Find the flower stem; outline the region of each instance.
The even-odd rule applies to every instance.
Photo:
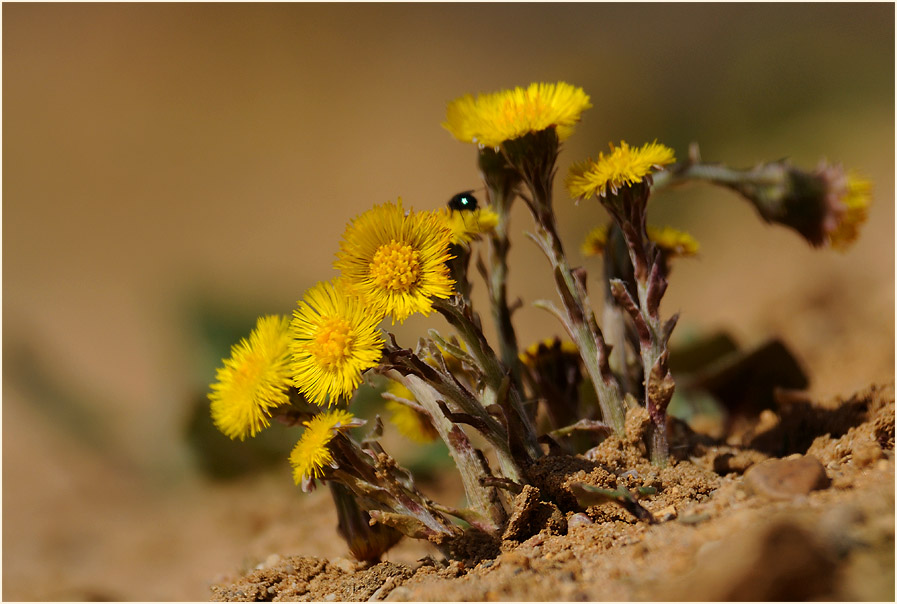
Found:
[[[446,445],[459,470],[469,506],[487,522],[478,527],[489,532],[497,532],[506,519],[506,514],[494,488],[485,487],[481,479],[489,476],[480,457],[463,431],[444,414],[437,399],[438,392],[424,380],[414,375],[403,376],[394,370],[388,373],[388,377],[401,383],[413,393],[416,400],[427,412],[433,425]]]
[[[507,290],[506,286],[508,271],[507,258],[510,246],[508,234],[509,227],[511,199],[502,191],[490,189],[490,197],[499,219],[491,237],[490,271],[487,283],[493,319],[497,332],[502,362],[510,368],[512,377],[519,391],[521,384],[519,357],[519,347],[514,327],[511,318],[511,311],[507,301]]]
[[[469,308],[463,305],[463,300],[457,297],[453,301],[437,300],[433,307],[457,330],[460,337],[468,347],[484,374],[486,391],[484,396],[500,406],[504,413],[507,421],[507,432],[512,454],[520,465],[527,466],[532,461],[542,456],[542,450],[538,443],[536,432],[531,420],[523,407],[519,389],[510,382],[510,371],[498,359],[479,328],[471,319]]]
[[[533,238],[546,255],[552,266],[557,287],[564,306],[564,324],[578,348],[585,367],[595,389],[604,420],[611,425],[616,433],[623,434],[625,427],[625,412],[620,391],[616,381],[610,370],[608,363],[607,347],[587,297],[584,285],[575,276],[565,257],[561,243],[554,227],[553,215],[549,214],[543,217]]]

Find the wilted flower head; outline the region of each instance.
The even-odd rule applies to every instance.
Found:
[[[231,348],[231,358],[223,360],[224,366],[218,369],[209,397],[211,404],[211,413],[215,426],[229,438],[244,440],[246,436],[254,436],[269,424],[270,413],[272,409],[289,402],[287,390],[290,385],[288,318],[279,316],[264,316],[259,318],[248,339],[243,339]]]
[[[867,219],[871,187],[870,183],[855,176],[847,174],[842,166],[822,162],[813,172],[794,167],[787,160],[763,164],[744,172],[734,172],[735,176],[716,182],[736,190],[752,203],[765,220],[785,225],[797,231],[813,246],[830,246],[841,251],[846,250],[857,237],[859,226]]]
[[[582,89],[563,82],[554,84],[542,83],[532,83],[526,88],[519,87],[494,93],[481,94],[474,98],[470,93],[454,100],[448,104],[444,127],[459,141],[476,143],[485,147],[497,147],[506,141],[554,127],[560,140],[567,138],[580,118],[582,112],[592,106],[588,97]]]
[[[615,194],[619,189],[642,181],[654,171],[674,162],[675,158],[673,150],[656,142],[644,144],[641,148],[630,147],[624,140],[618,148],[610,144],[611,152],[606,155],[601,153],[596,161],[591,159],[572,165],[565,183],[571,196],[576,199],[587,199],[593,196],[606,197],[608,190]]]
[[[293,469],[294,482],[299,485],[307,481],[323,477],[325,466],[333,466],[334,460],[329,445],[340,429],[345,430],[360,424],[349,411],[341,409],[334,409],[317,415],[309,421],[304,422],[305,429],[290,455],[290,462]]]
[[[360,384],[364,371],[377,365],[380,359],[383,340],[377,325],[383,316],[369,309],[359,298],[337,289],[332,283],[322,282],[309,289],[294,311],[290,326],[292,361],[291,368],[295,385],[315,404],[330,405],[342,398],[350,396]]]
[[[827,229],[830,244],[832,248],[841,251],[847,250],[858,238],[860,225],[866,221],[868,216],[868,210],[871,200],[871,183],[852,174],[847,174],[846,182],[837,187],[830,187],[828,195],[835,198],[829,201],[830,206],[840,204],[840,212],[836,211],[832,214],[840,214],[840,219],[833,228]]]
[[[453,285],[446,262],[450,259],[449,248],[452,234],[444,217],[436,212],[404,211],[400,199],[398,204],[388,203],[374,207],[352,221],[344,233],[335,267],[341,274],[341,282],[348,291],[360,297],[371,311],[390,315],[394,321],[402,322],[415,311],[427,316],[432,311],[433,298],[446,298],[453,294]]]

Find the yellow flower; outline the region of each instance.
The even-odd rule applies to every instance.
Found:
[[[540,361],[545,359],[551,353],[568,356],[575,359],[579,359],[579,350],[573,342],[562,340],[556,337],[544,339],[533,343],[519,354],[519,360],[526,366],[534,369],[538,367]]]
[[[446,221],[452,233],[451,244],[466,246],[473,240],[478,239],[481,234],[491,232],[499,222],[498,214],[488,207],[484,207],[473,210],[463,210],[459,211],[446,208],[439,211]]]
[[[646,228],[648,239],[653,242],[669,256],[680,256],[684,257],[696,255],[699,249],[699,243],[690,234],[667,226],[661,228],[648,225]],[[596,227],[588,233],[581,247],[581,252],[587,256],[593,256],[603,254],[607,241],[610,224],[605,224]]]
[[[649,225],[646,227],[648,238],[653,242],[670,256],[680,256],[684,257],[697,255],[699,248],[699,243],[688,233],[667,226],[660,228]]]
[[[379,362],[383,340],[377,326],[383,315],[371,311],[361,300],[338,289],[330,282],[321,282],[308,290],[294,311],[290,327],[292,360],[291,369],[295,385],[315,404],[334,404],[338,399],[350,396],[361,382],[363,372]]]
[[[610,144],[611,150],[608,155],[600,154],[598,160],[588,160],[574,164],[569,171],[566,181],[567,188],[572,197],[579,199],[587,199],[593,196],[606,196],[608,189],[614,194],[622,187],[640,182],[653,171],[675,161],[674,152],[669,148],[656,142],[646,144],[639,148],[630,147],[624,140],[618,148]]]
[[[341,281],[347,290],[363,299],[368,310],[390,315],[394,321],[402,322],[413,313],[418,312],[426,316],[432,309],[433,298],[447,298],[453,294],[453,285],[446,262],[450,259],[449,246],[452,234],[444,218],[437,212],[405,212],[399,199],[398,204],[389,203],[377,206],[357,217],[346,229],[334,267],[341,272]]]
[[[438,433],[427,416],[409,406],[397,401],[388,399],[385,403],[385,407],[390,413],[390,420],[402,435],[418,443],[430,443],[438,437]],[[413,402],[415,401],[414,395],[402,384],[391,380],[386,392],[397,397]]]
[[[840,251],[846,250],[857,238],[859,234],[859,226],[866,221],[871,198],[871,183],[853,175],[848,175],[845,192],[839,201],[846,207],[839,223],[829,234],[831,247]]]
[[[288,318],[279,316],[264,316],[259,318],[248,339],[243,339],[231,348],[231,358],[223,360],[224,366],[217,370],[215,383],[210,386],[212,390],[209,394],[211,413],[214,424],[221,432],[230,438],[244,440],[247,435],[254,436],[269,424],[270,410],[289,402],[287,391],[290,384]]]
[[[580,120],[581,113],[592,106],[588,97],[582,89],[563,82],[557,84],[533,83],[526,88],[519,87],[494,93],[480,94],[475,98],[469,93],[448,103],[446,120],[442,125],[458,140],[475,143],[487,147],[496,147],[505,141],[518,138],[527,134],[555,127],[560,141],[572,134],[574,124]]]
[[[604,224],[596,227],[588,233],[580,248],[583,255],[588,256],[593,256],[602,254],[607,243],[609,224]]]
[[[303,423],[306,427],[299,440],[290,454],[290,462],[293,469],[293,476],[295,484],[300,485],[304,480],[322,478],[324,466],[333,466],[333,457],[328,445],[334,438],[337,430],[351,428],[354,424],[354,417],[350,412],[340,409],[335,409],[316,415],[312,420]]]

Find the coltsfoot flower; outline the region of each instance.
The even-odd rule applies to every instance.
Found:
[[[698,253],[699,247],[698,241],[688,233],[668,226],[662,227],[655,227],[648,224],[646,231],[649,239],[669,257],[679,256],[684,257],[694,256]],[[581,247],[581,252],[586,256],[602,255],[607,244],[609,224],[604,224],[596,227],[588,233]]]
[[[290,455],[290,463],[293,469],[294,484],[299,485],[306,481],[321,478],[324,474],[324,468],[333,465],[334,461],[329,445],[336,435],[337,430],[350,428],[358,425],[349,411],[341,409],[334,409],[317,415],[309,421],[304,422],[305,429]]]
[[[472,210],[453,210],[446,208],[439,211],[446,221],[452,233],[451,243],[457,245],[468,246],[471,241],[478,239],[480,235],[491,232],[499,222],[498,214],[488,207],[483,207]]]
[[[505,141],[514,139],[555,126],[559,140],[563,140],[571,134],[583,111],[591,107],[589,96],[582,89],[563,82],[553,83],[532,83],[526,88],[519,87],[494,93],[481,94],[474,98],[470,93],[448,103],[445,121],[442,125],[457,139],[463,142],[476,143],[484,147],[497,147]]]
[[[345,231],[334,267],[341,272],[341,282],[347,291],[360,297],[369,310],[392,316],[393,321],[402,322],[415,311],[425,316],[432,312],[433,298],[447,298],[453,294],[453,284],[446,262],[452,258],[448,249],[453,235],[443,216],[436,212],[404,211],[400,199],[398,204],[388,203],[374,207],[353,220]]]
[[[576,199],[587,199],[593,196],[606,197],[608,190],[615,195],[620,188],[640,182],[653,172],[675,161],[673,150],[656,142],[644,144],[641,148],[631,147],[624,141],[617,147],[610,143],[611,152],[606,155],[601,153],[596,161],[591,159],[571,165],[566,181],[566,186],[571,196]]]
[[[386,400],[385,407],[390,413],[390,421],[402,435],[417,443],[428,443],[436,439],[439,435],[433,426],[428,416],[407,405],[395,400]],[[413,402],[415,401],[414,395],[403,385],[398,382],[391,381],[386,391],[393,396]]]
[[[586,236],[580,248],[581,253],[586,256],[602,255],[607,244],[609,228],[610,224],[603,224],[592,229]]]
[[[209,394],[211,414],[215,426],[229,438],[243,440],[248,436],[254,436],[269,424],[271,410],[289,402],[287,390],[291,383],[289,363],[289,320],[285,316],[261,316],[248,338],[242,339],[231,348],[231,358],[223,360],[224,366],[218,369]]]
[[[545,339],[533,343],[520,353],[519,358],[522,364],[532,369],[538,368],[543,361],[550,355],[562,355],[571,358],[577,365],[579,357],[579,348],[572,342],[554,337]]]
[[[358,298],[343,291],[330,282],[321,282],[308,290],[294,311],[290,327],[290,349],[292,356],[291,369],[294,383],[311,402],[321,405],[330,405],[352,394],[361,382],[363,372],[377,365],[382,355],[383,338],[377,327],[383,315],[371,310]]]
[[[699,248],[699,243],[693,236],[686,232],[678,230],[668,226],[660,227],[656,227],[649,225],[646,228],[648,238],[669,257],[679,256],[680,257],[688,257],[697,255]]]

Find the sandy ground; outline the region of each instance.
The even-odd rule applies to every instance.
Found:
[[[234,584],[214,587],[216,600],[325,601],[329,600],[460,601],[530,600],[534,601],[647,600],[731,601],[892,600],[894,596],[894,386],[889,384],[840,400],[782,408],[775,424],[754,423],[752,437],[736,448],[708,442],[690,448],[688,458],[660,471],[643,458],[644,446],[637,413],[629,413],[626,439],[609,438],[591,458],[546,458],[532,476],[546,500],[566,509],[566,522],[553,523],[525,508],[525,496],[518,496],[511,526],[493,551],[478,550],[475,556],[450,562],[426,558],[410,566],[385,563],[369,566],[309,557],[272,558]],[[605,488],[654,484],[658,492],[640,502],[658,521],[654,524],[639,520],[613,502],[578,507],[568,487],[577,481]],[[796,451],[782,458],[766,455],[771,451]]]

